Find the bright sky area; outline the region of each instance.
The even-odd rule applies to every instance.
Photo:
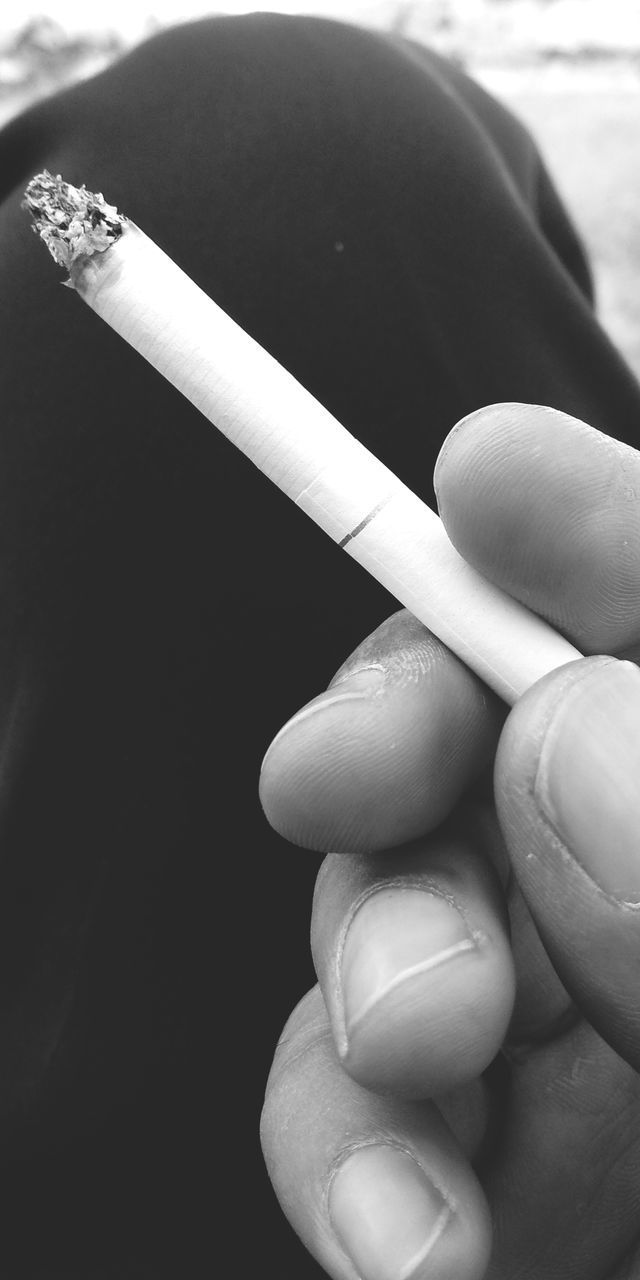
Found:
[[[149,28],[150,23],[172,23],[217,12],[236,13],[265,10],[287,13],[315,13],[374,24],[388,21],[390,0],[270,0],[270,4],[247,0],[157,0],[110,0],[105,4],[91,4],[83,0],[9,0],[2,0],[0,7],[0,34],[23,27],[30,18],[44,15],[58,21],[67,32],[116,29],[125,37],[134,38]],[[494,19],[500,10],[518,9],[518,22],[525,28],[545,33],[558,46],[575,40],[578,33],[582,42],[621,46],[627,40],[637,44],[640,38],[640,5],[637,0],[548,0],[543,4],[534,0],[513,0],[511,5],[492,5]],[[418,13],[450,8],[461,22],[486,19],[487,0],[407,0],[407,7]]]
[[[16,0],[3,0],[0,28],[6,31],[23,26],[32,17],[44,15],[57,21],[67,30],[83,30],[112,28],[133,34],[142,29],[151,18],[164,24],[218,12],[237,14],[259,10],[293,13],[306,12],[356,19],[360,13],[373,8],[370,0],[313,0],[307,4],[304,0],[274,0],[266,4],[229,0],[216,4],[207,0],[111,0],[105,5],[93,5],[77,0],[44,0],[39,4]]]

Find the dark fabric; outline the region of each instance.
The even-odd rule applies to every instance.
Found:
[[[159,35],[102,74],[38,106],[9,125],[0,137],[0,334],[0,985],[0,1277],[99,1280],[212,1274],[220,1253],[243,1275],[319,1276],[279,1212],[258,1152],[258,1118],[273,1047],[289,1010],[313,981],[308,942],[310,899],[319,858],[284,845],[267,827],[256,796],[260,758],[283,719],[324,686],[345,655],[396,605],[72,295],[33,236],[19,204],[26,181],[42,166],[105,192],[349,427],[429,501],[433,464],[444,435],[463,413],[499,399],[550,403],[635,444],[640,420],[640,390],[592,317],[583,253],[527,132],[460,72],[415,45],[319,20],[255,16],[206,20]]]

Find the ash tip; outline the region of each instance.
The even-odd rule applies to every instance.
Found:
[[[105,252],[120,236],[125,226],[125,220],[115,206],[109,205],[102,194],[89,191],[84,185],[78,188],[45,170],[33,178],[26,188],[23,206],[31,215],[34,230],[45,243],[56,263],[69,271],[79,258]]]

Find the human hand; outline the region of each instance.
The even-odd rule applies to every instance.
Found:
[[[316,849],[333,849],[320,871],[313,907],[312,947],[319,984],[293,1012],[276,1052],[263,1113],[262,1140],[269,1173],[286,1214],[314,1256],[335,1280],[473,1280],[568,1280],[572,1277],[624,1280],[640,1275],[638,1204],[640,1187],[640,867],[640,675],[632,663],[590,656],[548,675],[509,714],[435,638],[403,611],[384,623],[344,664],[328,690],[285,725],[265,757],[260,791],[268,818],[289,840]],[[484,409],[453,429],[435,472],[441,515],[452,539],[466,559],[566,634],[585,653],[634,657],[640,638],[640,454],[550,409],[510,404]]]

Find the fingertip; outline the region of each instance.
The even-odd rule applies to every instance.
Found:
[[[341,1070],[326,1031],[326,1015],[316,992],[300,1005],[281,1042],[268,1083],[261,1131],[266,1166],[285,1213],[307,1247],[334,1280],[482,1280],[491,1245],[491,1222],[487,1202],[469,1162],[434,1103],[411,1104],[365,1091]],[[479,1103],[476,1089],[471,1097],[457,1103],[465,1111]]]
[[[368,1280],[478,1280],[484,1273],[489,1254],[491,1233],[485,1206],[467,1196],[464,1208],[453,1197],[449,1188],[442,1190],[439,1179],[414,1152],[388,1142],[371,1142],[349,1153],[339,1163],[331,1179],[328,1195],[328,1212],[333,1231],[359,1275]]]
[[[640,955],[640,861],[638,857],[640,744],[637,731],[640,720],[640,674],[633,665],[605,657],[593,657],[569,664],[532,687],[510,713],[496,759],[496,805],[518,883],[553,966],[574,1003],[599,1034],[637,1070],[640,1063],[640,1005],[636,977]]]
[[[640,618],[637,584],[640,567],[640,521],[637,497],[640,490],[640,453],[581,421],[550,406],[510,403],[490,405],[467,416],[449,433],[439,456],[434,480],[440,513],[451,541],[462,556],[480,572],[551,623],[587,653],[616,652],[637,640]]]
[[[372,668],[353,675],[319,695],[297,713],[277,734],[263,760],[259,783],[259,795],[266,816],[272,826],[288,840],[304,848],[323,852],[334,847],[367,848],[377,825],[379,804],[378,774],[382,766],[383,745],[376,742],[375,725],[377,717],[376,696],[384,680],[384,671]],[[368,820],[363,822],[363,807],[368,807]]]
[[[511,1019],[515,995],[515,977],[505,909],[495,876],[483,857],[465,838],[439,833],[429,839],[374,858],[328,857],[318,878],[310,933],[314,962],[331,1021],[335,1045],[345,1071],[367,1089],[411,1099],[434,1097],[478,1078],[499,1051]]]
[[[437,1096],[443,1090],[466,1084],[480,1076],[500,1049],[513,1009],[515,986],[510,951],[500,929],[493,928],[490,935],[473,925],[448,898],[436,892],[407,888],[376,893],[357,914],[348,932],[341,959],[342,992],[345,1032],[341,1060],[349,1074],[365,1087],[415,1099]]]
[[[304,848],[342,852],[372,852],[406,843],[441,823],[468,785],[483,772],[496,744],[504,711],[474,675],[413,617],[404,611],[385,622],[345,663],[327,691],[308,704],[277,734],[263,761],[258,793],[268,820],[281,835]]]
[[[494,765],[494,787],[499,811],[513,798],[519,803],[533,801],[536,777],[544,740],[554,716],[576,688],[604,668],[623,665],[618,659],[607,655],[595,655],[578,659],[552,671],[534,684],[516,703],[507,716],[497,748]]]
[[[539,752],[533,794],[542,820],[549,823],[593,883],[618,902],[640,906],[640,862],[638,855],[640,748],[640,669],[633,663],[614,660],[583,665],[581,676],[566,688],[546,727]]]
[[[459,465],[468,450],[482,449],[483,435],[503,431],[512,432],[516,424],[520,423],[525,415],[530,418],[553,415],[556,411],[547,406],[512,402],[496,402],[473,410],[458,421],[451,429],[441,445],[434,468],[434,488],[441,510],[441,500],[447,496],[449,483],[457,484]]]

